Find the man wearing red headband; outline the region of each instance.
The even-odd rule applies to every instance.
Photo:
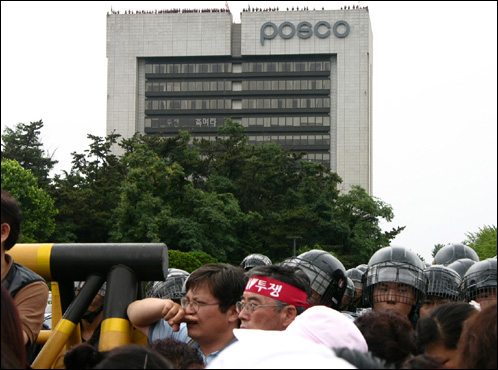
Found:
[[[237,302],[236,306],[241,322],[240,328],[270,330],[285,330],[292,321],[310,305],[307,302],[311,295],[311,289],[309,280],[305,273],[300,269],[296,267],[277,265],[272,265],[268,266],[258,266],[245,273],[250,277],[242,297],[242,301]]]

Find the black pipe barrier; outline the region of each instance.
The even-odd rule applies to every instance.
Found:
[[[93,300],[104,281],[103,276],[95,274],[90,274],[87,278],[84,286],[65,312],[62,318],[53,330],[52,334],[47,341],[31,366],[35,369],[51,368],[51,366],[54,362],[76,327],[84,313]]]
[[[9,252],[15,261],[24,265],[40,275],[48,281],[84,281],[89,274],[94,273],[106,275],[112,267],[121,264],[130,267],[137,275],[138,280],[145,281],[165,280],[168,272],[168,250],[164,243],[84,243],[80,244],[16,244]]]
[[[107,285],[106,294],[104,300],[104,312],[99,343],[99,351],[106,351],[118,346],[125,345],[131,343],[132,329],[132,325],[128,320],[127,309],[130,304],[137,299],[139,288],[139,282],[134,271],[128,267],[123,265],[119,265],[113,267],[109,272],[107,279]]]

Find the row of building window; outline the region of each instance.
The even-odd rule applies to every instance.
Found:
[[[271,80],[251,81],[245,80],[240,82],[234,81],[234,85],[232,89],[232,81],[223,80],[219,81],[202,81],[180,82],[165,81],[157,82],[146,81],[145,92],[199,92],[203,91],[207,92],[218,91],[239,91],[237,86],[241,86],[242,91],[271,91],[294,90],[313,90],[330,89],[330,80],[316,79],[308,80]]]
[[[245,127],[314,127],[320,126],[330,127],[330,117],[326,116],[304,116],[289,117],[246,117],[233,119],[240,123]],[[168,117],[146,117],[144,123],[146,128],[178,128],[201,127],[217,127],[225,122],[222,117],[214,117],[202,117],[190,118]]]
[[[146,100],[146,110],[196,110],[205,109],[203,110],[212,109],[222,109],[224,110],[232,108],[231,99],[184,99],[168,100],[162,99],[164,100]]]
[[[145,64],[145,73],[164,74],[191,73],[232,73],[232,63],[185,63],[183,64],[177,63],[173,64]]]
[[[330,67],[331,65],[330,61],[297,61],[293,62],[248,62],[242,63],[242,72],[299,72],[322,71],[330,71]]]
[[[249,135],[249,143],[254,144],[259,144],[271,142],[284,146],[303,146],[330,145],[330,137],[327,133],[326,135],[264,135],[266,136],[261,135],[257,136]]]
[[[285,117],[243,117],[241,122],[244,127],[301,127],[330,126],[330,117],[326,116],[302,116],[292,117],[289,116]]]
[[[202,81],[180,82],[146,82],[146,92],[177,92],[210,91],[208,92],[217,91],[232,91],[232,81]]]
[[[330,145],[330,139],[329,135],[282,135],[260,136],[256,136],[250,135],[248,138],[248,142],[252,145],[258,145],[272,142],[280,145],[288,147],[305,146],[314,146],[319,145],[326,146]],[[213,142],[216,140],[216,136],[196,136],[195,139],[204,139]],[[316,157],[315,159],[326,159],[330,160],[330,157],[326,158],[323,156],[329,156],[329,153],[318,153],[314,154],[322,157],[320,158]]]
[[[242,99],[242,109],[296,109],[319,108],[330,108],[330,98],[296,98],[274,99],[260,99],[254,98],[256,99]]]
[[[238,73],[243,72],[247,73],[268,72],[303,72],[326,71],[330,71],[331,65],[331,61],[303,61],[273,62],[269,61],[267,62],[218,63],[153,63],[145,65],[145,73],[156,74],[172,74],[215,73]]]
[[[326,108],[330,107],[330,98],[296,98],[278,99],[242,99],[242,105],[235,104],[234,109],[260,109],[289,109]],[[162,99],[160,100],[146,100],[145,105],[145,110],[187,110],[228,109],[232,109],[232,103],[231,99]]]
[[[330,90],[331,83],[329,79],[324,80],[322,79],[313,79],[309,80],[275,80],[253,81],[255,80],[247,81],[242,81],[242,91],[256,91],[260,90],[271,91],[294,90],[318,90],[325,89]]]

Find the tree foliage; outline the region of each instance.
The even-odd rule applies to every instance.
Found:
[[[30,170],[25,170],[16,160],[2,159],[1,164],[1,188],[9,192],[18,202],[23,216],[21,238],[21,242],[51,242],[50,238],[56,226],[55,219],[57,212],[54,206],[54,201],[44,189],[40,188],[35,177]]]
[[[92,135],[87,135],[92,141],[89,148],[82,153],[73,152],[72,168],[69,173],[64,170],[64,176],[55,175],[54,184],[51,194],[56,201],[56,206],[60,211],[56,221],[58,226],[54,237],[54,242],[70,242],[91,243],[107,241],[109,237],[109,232],[112,228],[112,211],[116,206],[119,196],[119,187],[124,176],[124,171],[121,161],[111,152],[111,148],[117,141],[119,135],[111,134],[104,138]]]
[[[462,243],[469,246],[475,250],[481,260],[493,257],[497,255],[497,227],[494,225],[485,225],[476,232],[469,232],[464,235],[468,238]]]
[[[120,142],[125,154],[119,158],[113,155],[111,149],[119,139],[119,135],[112,134],[104,138],[88,135],[92,142],[84,153],[72,153],[73,158],[71,171],[55,176],[50,192],[59,211],[56,219],[57,227],[52,237],[54,242],[164,242],[173,254],[189,253],[182,265],[172,267],[192,266],[198,261],[203,264],[214,261],[227,262],[238,265],[245,256],[251,253],[264,253],[276,263],[292,255],[293,243],[289,236],[300,236],[299,248],[323,249],[337,256],[347,268],[366,262],[377,249],[387,245],[404,227],[400,227],[383,233],[379,226],[381,220],[391,221],[393,217],[392,207],[380,200],[370,196],[361,187],[353,187],[349,193],[340,193],[337,188],[342,179],[323,165],[302,160],[304,153],[292,153],[273,143],[262,145],[249,145],[247,133],[241,124],[227,120],[213,141],[192,139],[188,132],[180,131],[177,136],[168,138],[138,135]]]
[[[31,122],[29,124],[19,123],[13,129],[6,127],[2,135],[2,148],[1,155],[2,159],[10,159],[15,160],[26,170],[30,170],[35,177],[40,188],[47,189],[50,182],[50,178],[49,173],[53,168],[57,161],[52,159],[54,153],[50,154],[42,149],[42,144],[39,136],[44,125],[42,120]]]

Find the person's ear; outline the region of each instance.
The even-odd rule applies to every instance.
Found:
[[[2,247],[10,234],[10,225],[7,223],[2,223],[1,226],[1,239]]]
[[[280,312],[282,319],[282,323],[284,327],[285,328],[286,328],[294,321],[297,316],[297,310],[295,306],[293,305],[288,305],[283,307],[282,311]]]
[[[236,309],[236,305],[232,305],[228,310],[226,314],[227,314],[228,319],[229,323],[237,322],[238,320],[239,314]]]

